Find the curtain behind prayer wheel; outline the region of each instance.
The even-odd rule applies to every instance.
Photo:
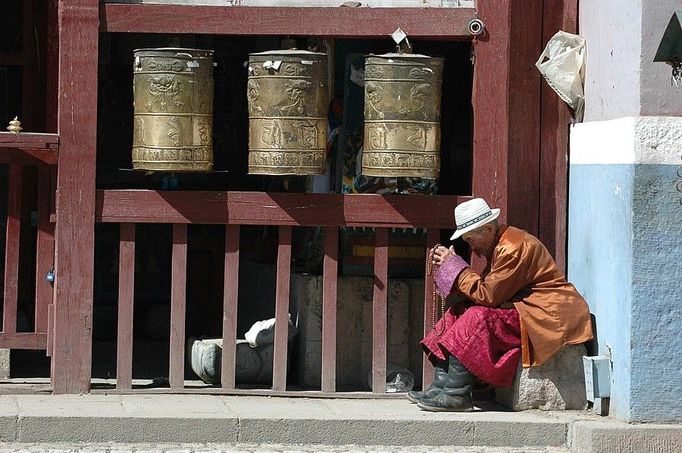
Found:
[[[213,126],[213,51],[207,50],[172,48],[134,50],[133,86],[134,96],[134,128],[132,157],[134,170],[182,172],[211,171],[213,164],[212,130]]]
[[[442,59],[416,54],[385,54],[367,56],[365,60],[365,76],[364,139],[362,159],[362,174],[367,176],[390,177],[408,177],[437,178],[440,170],[440,113],[442,70]]]
[[[328,94],[327,79],[327,54],[290,49],[250,54],[247,92],[249,115],[249,155],[248,160],[249,174],[282,175],[320,175],[325,173],[326,151]]]

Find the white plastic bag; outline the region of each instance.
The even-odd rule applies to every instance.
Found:
[[[275,321],[275,317],[270,319],[255,322],[245,334],[244,337],[248,342],[251,347],[255,348],[264,345],[274,343]],[[298,328],[294,326],[291,320],[291,315],[289,312],[288,329],[288,338],[289,340],[298,333]]]
[[[584,101],[583,81],[584,77],[585,45],[585,39],[577,35],[559,31],[549,40],[544,50],[537,61],[536,66],[552,89],[574,110],[576,118],[581,119]]]

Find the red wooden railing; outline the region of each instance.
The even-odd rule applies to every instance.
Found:
[[[372,392],[385,392],[386,367],[388,258],[389,228],[423,228],[428,230],[425,248],[429,249],[438,241],[441,229],[452,229],[452,207],[469,197],[443,196],[403,196],[263,193],[259,192],[200,192],[129,190],[99,190],[96,197],[96,222],[120,224],[117,359],[117,390],[132,390],[132,369],[135,260],[135,225],[142,223],[172,224],[171,325],[169,344],[169,380],[172,391],[184,389],[186,285],[187,265],[187,224],[220,224],[226,226],[223,319],[222,391],[236,391],[235,376],[240,225],[265,225],[279,227],[275,311],[275,334],[272,392],[286,392],[290,265],[293,227],[325,227],[325,253],[323,267],[322,376],[321,389],[323,393],[334,393],[336,389],[336,310],[338,267],[338,233],[340,227],[367,227],[375,229],[374,288],[372,315]],[[50,134],[0,134],[0,164],[8,165],[9,173],[4,285],[3,328],[0,334],[0,347],[15,349],[46,349],[49,356],[53,345],[52,287],[45,281],[45,274],[54,263],[54,225],[56,216],[50,219],[53,203],[53,166],[57,157],[58,138]],[[16,332],[17,316],[20,234],[22,203],[23,168],[37,166],[37,199],[38,227],[36,267],[35,332]],[[424,331],[430,330],[433,310],[431,303],[432,281],[426,279],[424,295]],[[432,371],[429,363],[424,361],[424,383],[429,384]]]
[[[55,163],[57,158],[58,138],[55,134],[40,134],[24,133],[20,134],[0,133],[0,165],[8,165],[8,183],[7,198],[7,214],[5,238],[4,282],[3,305],[3,322],[0,334],[0,348],[19,349],[48,349],[49,306],[52,302],[52,289],[45,277],[53,264],[54,244],[54,229],[50,221],[53,186],[51,165]],[[33,332],[17,332],[20,263],[21,251],[21,220],[30,217],[25,213],[34,208],[37,213],[37,232],[35,282],[35,311]],[[24,172],[29,167],[36,167],[37,178],[33,178],[30,182],[35,184],[36,201],[34,206],[29,206],[24,203],[24,192],[32,188],[24,186]]]
[[[338,233],[340,226],[376,228],[375,239],[373,319],[372,389],[373,393],[384,393],[386,376],[388,254],[389,228],[427,228],[428,232],[425,247],[430,249],[438,240],[441,229],[452,228],[452,208],[467,197],[445,196],[403,196],[265,193],[259,192],[175,192],[139,190],[101,190],[97,192],[96,219],[100,222],[120,224],[119,257],[119,302],[117,360],[117,390],[132,389],[132,358],[134,287],[135,223],[164,223],[173,225],[172,243],[171,308],[169,379],[171,390],[181,390],[184,386],[185,305],[187,260],[187,224],[226,224],[223,317],[222,390],[235,391],[235,371],[240,225],[265,225],[278,227],[276,299],[275,304],[275,330],[272,392],[286,392],[290,266],[293,226],[323,226],[325,233],[325,252],[323,268],[323,292],[321,389],[324,394],[336,392],[336,320]],[[424,295],[424,329],[429,330],[433,308],[431,304],[432,282],[427,278]],[[424,382],[429,383],[432,370],[425,361]]]

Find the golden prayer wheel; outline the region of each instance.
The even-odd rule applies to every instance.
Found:
[[[440,170],[440,111],[442,72],[443,59],[416,54],[385,54],[367,56],[365,60],[365,79],[364,138],[362,160],[362,174],[367,176],[390,177],[408,177],[437,178]]]
[[[248,158],[249,174],[284,175],[320,175],[326,172],[326,151],[328,95],[327,80],[327,54],[292,49],[249,54],[249,72],[247,92],[249,115],[249,154]]]
[[[183,172],[210,171],[213,165],[212,131],[213,127],[213,51],[207,50],[172,48],[134,49],[133,87],[134,97],[134,128],[132,157],[134,170]]]

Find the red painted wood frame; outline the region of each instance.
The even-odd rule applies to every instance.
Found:
[[[0,163],[5,164],[12,162],[15,163],[31,164],[35,165],[41,163],[52,165],[56,164],[58,157],[59,139],[57,134],[22,133],[17,134],[6,132],[0,132]]]
[[[54,394],[89,392],[92,357],[92,325],[94,270],[94,244],[95,169],[96,161],[99,18],[100,0],[58,0],[58,95],[57,128],[60,139],[60,149],[57,173],[55,252],[55,274],[54,334],[52,349],[52,381]]]
[[[230,35],[285,35],[348,38],[375,37],[387,37],[399,27],[411,37],[429,38],[446,40],[461,39],[468,40],[472,38],[467,29],[469,21],[474,18],[475,12],[474,8],[355,8],[333,7],[253,7],[133,4],[117,4],[111,3],[101,5],[101,32],[165,33],[180,33]]]
[[[567,264],[566,258],[567,240],[567,213],[569,130],[569,124],[573,121],[571,113],[567,106],[546,83],[542,83],[541,100],[540,174],[539,227],[538,236],[553,254],[559,268],[565,271]],[[543,0],[542,42],[543,46],[559,29],[573,34],[578,32],[578,0]]]
[[[99,4],[96,0],[59,1],[59,132],[64,144],[60,158],[57,227],[57,305],[55,309],[55,355],[53,375],[56,393],[88,391],[89,386],[94,236],[93,232],[96,117],[91,110],[81,106],[96,106],[98,31],[113,32],[247,34],[283,34],[344,37],[385,36],[400,25],[410,36],[441,39],[472,39],[465,33],[465,25],[473,15],[473,10],[465,8],[395,9],[341,8],[266,8]],[[479,16],[486,24],[487,34],[475,42],[474,93],[473,195],[485,197],[493,205],[503,209],[503,219],[537,234],[539,228],[540,136],[541,84],[532,64],[542,45],[541,33],[544,16],[556,18],[556,13],[542,10],[542,0],[511,2],[481,0],[477,3]],[[556,160],[549,156],[548,172],[560,173]],[[69,250],[71,237],[81,237],[82,245]],[[154,205],[147,205],[144,209],[161,217],[165,216]],[[121,214],[103,211],[100,218],[106,221]],[[562,154],[561,146],[549,146],[549,150]],[[228,249],[225,260],[235,258]],[[184,218],[185,212],[175,212],[176,217]],[[60,262],[70,269],[60,271]],[[380,311],[380,302],[375,302],[375,310]],[[160,201],[153,194],[148,201]],[[329,21],[336,25],[330,33]],[[547,136],[564,133],[550,131]],[[75,198],[81,203],[68,204]],[[224,328],[231,328],[228,318]],[[562,215],[557,208],[555,219]]]
[[[53,227],[50,223],[52,181],[50,168],[45,162],[53,162],[57,155],[58,139],[54,134],[27,134],[0,133],[0,164],[8,164],[8,202],[5,245],[3,312],[3,324],[0,333],[0,348],[21,349],[47,349],[48,313],[48,306],[52,301],[52,290],[45,278],[53,263]],[[30,206],[24,204],[25,191],[30,189],[36,192],[37,229],[35,287],[34,332],[17,332],[17,316],[21,243],[21,223],[27,219]],[[26,182],[24,168],[36,167],[37,182],[32,178],[27,182],[38,186],[34,189],[24,186]]]
[[[478,0],[478,15],[486,25],[486,36],[474,41],[474,85],[472,99],[474,111],[473,178],[473,195],[483,197],[492,205],[502,208],[502,221],[525,229],[538,237],[548,248],[560,267],[564,268],[566,240],[568,127],[571,121],[570,111],[542,79],[534,64],[547,40],[559,30],[577,31],[577,0],[522,0],[514,2],[500,2],[492,0]]]
[[[5,281],[3,316],[5,326],[0,334],[0,348],[23,349],[46,349],[48,357],[51,352],[51,311],[54,290],[45,277],[54,265],[54,225],[49,218],[54,211],[55,165],[58,160],[59,139],[57,134],[24,132],[17,134],[0,131],[0,164],[8,164],[10,169],[8,197],[11,209],[7,221]],[[42,82],[40,55],[45,53],[45,42],[54,46],[56,39],[47,39],[45,19],[52,27],[56,27],[56,14],[41,14],[37,0],[23,1],[24,41],[24,50],[14,62],[23,67],[24,78],[22,100],[23,109],[22,125],[25,130],[41,130],[46,122],[44,114],[49,111],[56,119],[56,107],[41,99],[46,93],[46,85]],[[32,209],[36,211],[37,223],[35,269],[34,332],[17,332],[17,306],[18,278],[26,259],[24,247],[28,238],[25,234]],[[52,13],[56,13],[56,1],[49,1],[48,8]],[[46,98],[56,98],[56,88]],[[53,76],[49,80],[57,80],[56,73],[47,69]],[[48,126],[53,132],[56,128]]]

